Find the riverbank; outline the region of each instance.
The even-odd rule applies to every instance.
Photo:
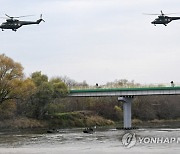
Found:
[[[0,129],[26,129],[31,128],[29,129],[36,128],[58,128],[56,129],[62,128],[66,128],[83,127],[102,126],[108,126],[116,124],[111,120],[107,119],[106,119],[91,112],[87,111],[78,111],[80,112],[75,112],[59,113],[52,115],[48,115],[44,120],[40,120],[24,117],[17,117],[12,119],[8,119],[0,121]]]
[[[123,127],[123,121],[117,122],[111,121],[113,120],[106,119],[98,115],[94,114],[94,112],[88,111],[78,111],[80,112],[75,112],[59,113],[52,115],[47,116],[45,120],[40,120],[24,117],[18,117],[11,119],[0,121],[0,129],[29,129],[42,128],[49,129],[54,128],[58,129],[65,128],[86,127],[90,127],[97,126],[101,127],[102,126],[110,126],[115,128],[119,127]],[[180,119],[175,119],[165,120],[163,119],[159,120],[157,119],[148,121],[144,121],[137,119],[133,119],[132,121],[132,125],[133,127],[142,128],[180,128]]]
[[[0,129],[19,129],[34,128],[43,128],[48,126],[47,122],[45,121],[38,120],[30,118],[24,117],[15,117],[17,118],[9,119],[8,119],[0,121]]]
[[[137,128],[180,128],[180,119],[157,119],[145,121],[143,121],[139,119],[132,119],[132,127]],[[116,128],[123,128],[123,121],[119,121],[121,122],[116,122],[115,124]]]
[[[103,117],[98,115],[91,111],[79,111],[75,112],[58,113],[48,117],[49,125],[50,127],[57,128],[65,128],[80,127],[84,127],[101,126],[108,126],[116,124],[111,120],[107,119],[106,119]]]
[[[180,128],[180,119],[167,119],[169,120],[162,119],[158,120],[160,119],[153,119],[155,120],[145,121],[143,123],[139,124],[139,127],[148,128]]]

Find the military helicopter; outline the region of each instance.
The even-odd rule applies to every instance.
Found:
[[[3,32],[5,28],[6,29],[10,29],[14,31],[17,31],[17,29],[25,25],[39,24],[41,21],[45,22],[42,18],[42,14],[40,15],[40,19],[39,19],[36,21],[21,21],[17,19],[20,18],[25,17],[32,16],[32,15],[23,16],[13,17],[6,14],[5,13],[6,17],[2,17],[0,18],[5,18],[6,20],[6,22],[2,23],[0,26],[0,27],[2,30]]]
[[[161,9],[161,13],[159,14],[145,14],[148,15],[158,15],[158,18],[157,18],[153,21],[150,23],[155,25],[153,26],[156,26],[156,24],[162,24],[166,26],[167,26],[167,24],[174,20],[179,20],[180,18],[180,17],[170,17],[165,15],[176,14],[178,13],[174,13],[164,14],[162,10]]]

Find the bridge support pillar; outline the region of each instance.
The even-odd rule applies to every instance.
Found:
[[[118,97],[118,100],[123,102],[123,117],[124,129],[131,129],[132,127],[131,122],[132,124],[131,119],[131,107],[133,99],[133,97]]]

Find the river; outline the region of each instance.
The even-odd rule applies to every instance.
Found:
[[[133,154],[145,153],[150,154],[152,153],[163,154],[169,153],[178,154],[180,153],[180,129],[176,128],[170,129],[170,128],[140,129],[128,131],[122,130],[111,129],[103,128],[97,128],[93,134],[86,134],[82,132],[84,130],[81,128],[74,129],[59,129],[57,133],[48,134],[45,130],[27,131],[0,131],[0,154],[118,154],[122,153]],[[135,140],[132,140],[132,135]]]

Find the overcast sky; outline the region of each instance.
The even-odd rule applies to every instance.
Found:
[[[150,23],[156,16],[143,15],[143,13],[160,13],[160,9],[167,13],[180,12],[180,0],[31,0],[27,1],[23,0],[0,0],[0,16],[4,16],[5,13],[11,16],[36,15],[31,17],[21,18],[21,20],[37,20],[42,12],[43,17],[46,22],[39,25],[26,26],[22,27],[16,32],[10,30],[0,31],[0,53],[4,53],[9,57],[22,64],[24,68],[24,73],[28,76],[33,72],[40,71],[50,77],[57,76],[67,76],[79,82],[86,80],[89,84],[94,85],[95,83],[104,84],[109,81],[113,81],[116,79],[123,79],[134,80],[135,82],[148,84],[153,83],[171,83],[169,81],[180,82],[180,21],[171,22],[168,26],[160,25],[155,26]],[[0,22],[4,22],[4,19],[0,19]],[[180,13],[173,16],[180,16]]]

